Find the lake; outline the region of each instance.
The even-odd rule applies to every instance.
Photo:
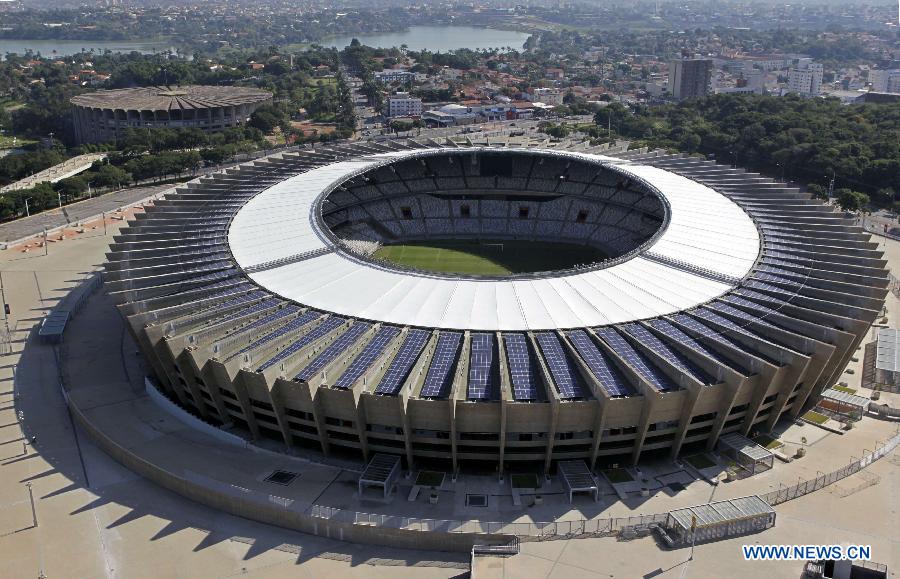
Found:
[[[82,48],[86,50],[92,49],[96,52],[101,52],[108,49],[114,52],[126,52],[137,51],[143,53],[150,53],[155,50],[160,51],[171,48],[167,43],[147,41],[110,41],[88,40],[58,40],[0,39],[0,59],[4,59],[7,52],[23,55],[27,48],[45,57],[62,56],[68,56],[81,52]]]
[[[477,49],[499,48],[508,46],[520,51],[530,34],[520,32],[465,26],[411,26],[408,30],[400,32],[345,35],[333,37],[322,42],[324,46],[342,49],[350,44],[353,38],[357,38],[363,45],[385,48],[398,47],[405,43],[410,50],[418,51],[424,49],[434,52],[445,52],[462,48]]]

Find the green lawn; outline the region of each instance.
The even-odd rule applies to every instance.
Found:
[[[5,135],[0,135],[0,149],[7,149],[13,147],[13,137],[3,134]],[[17,138],[15,146],[20,147],[27,145],[36,143],[37,141],[30,139]]]
[[[420,486],[429,487],[440,487],[442,484],[445,477],[445,473],[436,471],[423,470],[418,473],[415,484]]]
[[[471,241],[434,240],[385,246],[376,251],[374,257],[405,266],[427,271],[473,275],[502,275],[563,269],[579,264],[591,263],[603,260],[606,256],[595,248],[580,245],[529,241]]]
[[[690,464],[695,468],[699,470],[710,468],[716,466],[716,463],[705,454],[699,454],[690,456],[684,458],[684,460]]]
[[[838,385],[832,387],[832,389],[836,390],[837,391],[853,395],[857,394],[857,390],[852,388],[847,387]]]
[[[632,482],[634,479],[627,470],[620,468],[615,469],[607,469],[603,471],[606,477],[613,483],[623,483]]]
[[[776,438],[763,434],[758,436],[753,439],[756,443],[770,450],[774,450],[780,448],[784,446],[782,442]]]
[[[802,416],[803,420],[804,419],[815,424],[820,425],[824,424],[828,419],[828,417],[824,415],[814,411],[809,411]]]
[[[512,488],[521,489],[536,489],[540,487],[537,475],[533,474],[511,474],[511,484]]]

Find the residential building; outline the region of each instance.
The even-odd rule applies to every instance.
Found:
[[[545,104],[554,106],[563,104],[564,93],[561,90],[553,88],[535,88],[532,94],[527,95],[529,100],[533,102],[540,102]]]
[[[787,92],[792,93],[797,93],[804,96],[818,96],[821,92],[821,88],[823,76],[823,65],[819,63],[814,63],[810,58],[802,58],[797,61],[796,66],[790,69]]]
[[[674,60],[670,62],[668,87],[673,97],[679,100],[683,99],[700,97],[710,94],[712,85],[713,60],[709,59],[691,58]]]
[[[411,81],[415,78],[415,74],[409,71],[396,69],[392,69],[375,72],[373,75],[376,80],[384,84],[389,84],[395,82],[407,82]]]
[[[900,69],[886,70],[879,70],[875,69],[869,71],[869,79],[871,83],[871,89],[873,92],[886,93],[900,93]]]
[[[399,92],[390,96],[388,100],[388,117],[418,117],[422,115],[422,99],[410,96],[409,92]]]

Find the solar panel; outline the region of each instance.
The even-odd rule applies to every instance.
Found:
[[[362,334],[370,328],[372,324],[365,322],[356,322],[349,329],[336,339],[328,346],[306,367],[297,375],[296,379],[307,381],[324,368],[325,366],[357,341]]]
[[[535,375],[534,363],[530,355],[526,337],[521,334],[504,334],[503,336],[508,366],[512,383],[514,400],[535,400],[538,396],[537,379]]]
[[[471,400],[484,400],[496,398],[496,370],[497,366],[494,354],[494,335],[487,333],[472,333],[471,340],[469,367],[469,374],[467,398]]]
[[[717,301],[708,304],[704,307],[720,312],[729,314],[749,323],[757,323],[763,326],[774,327],[774,325],[762,320],[760,316],[756,314],[752,314],[731,306],[723,302]],[[762,309],[767,309],[742,299],[738,303],[742,305],[748,305],[755,306]],[[773,310],[769,310],[770,313],[777,313]]]
[[[360,353],[351,363],[346,370],[335,383],[334,386],[338,388],[349,388],[368,370],[381,355],[389,343],[400,332],[400,328],[393,326],[382,326],[375,334],[372,339]]]
[[[377,394],[394,395],[398,392],[426,343],[429,335],[428,331],[420,329],[412,329],[408,333],[398,352],[375,391]]]
[[[598,335],[607,343],[614,352],[624,360],[647,382],[658,391],[667,391],[679,389],[665,374],[660,371],[632,346],[616,329],[609,327],[595,329]]]
[[[312,310],[306,312],[282,326],[266,334],[245,347],[226,358],[226,362],[242,354],[285,334],[300,328],[320,317],[322,314]]]
[[[695,315],[706,320],[711,321],[745,335],[751,336],[756,339],[776,345],[780,347],[786,348],[773,338],[768,337],[764,337],[754,332],[746,325],[739,324],[709,309],[706,307],[691,312]],[[758,352],[752,354],[777,366],[781,366],[782,363]],[[722,311],[731,310],[735,310],[722,303]],[[746,351],[748,349],[739,346]],[[750,319],[756,319],[751,317]]]
[[[586,398],[583,382],[575,367],[571,364],[557,334],[549,332],[536,333],[536,338],[554,381],[559,391],[560,397],[564,399]]]
[[[686,327],[721,344],[727,345],[742,351],[750,352],[742,345],[714,329],[705,325],[696,319],[685,314],[676,314],[671,318]],[[720,316],[701,310],[695,310],[694,314],[706,317],[705,313],[720,319]]]
[[[272,358],[259,367],[257,371],[261,372],[287,358],[300,350],[314,341],[324,336],[347,321],[340,317],[330,317],[321,324],[279,352]]]
[[[274,312],[260,318],[240,328],[228,336],[230,337],[242,334],[248,333],[257,328],[294,314],[299,311],[298,307],[292,305],[288,305]]]
[[[633,395],[635,391],[614,365],[607,355],[601,351],[584,330],[574,330],[566,334],[602,388],[610,397],[627,396]]]
[[[661,340],[654,334],[641,325],[633,323],[629,323],[622,326],[623,329],[642,344],[666,360],[674,366],[697,381],[708,385],[714,383],[707,373],[679,352]]]
[[[421,397],[446,397],[452,377],[452,370],[455,364],[462,336],[459,332],[442,332],[439,336],[437,345],[433,356],[420,393]]]
[[[751,375],[748,371],[728,358],[711,349],[689,335],[668,321],[663,319],[655,319],[649,322],[652,327],[662,333],[671,340],[681,343],[713,360],[725,365],[746,376]],[[686,316],[682,316],[692,321],[698,326],[703,325],[698,322]],[[713,329],[703,326],[706,331],[715,333]],[[732,342],[723,337],[722,343]]]

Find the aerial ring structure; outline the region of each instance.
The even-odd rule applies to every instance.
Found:
[[[652,151],[553,147],[524,140],[502,145],[411,140],[337,145],[275,156],[194,181],[157,203],[120,233],[108,254],[106,285],[152,365],[161,389],[175,402],[202,419],[252,439],[271,438],[291,449],[365,459],[378,452],[402,456],[408,463],[504,470],[513,464],[538,463],[548,472],[559,459],[630,464],[649,454],[675,455],[712,447],[723,434],[767,431],[784,415],[796,416],[839,376],[883,306],[889,280],[880,251],[854,221],[792,187],[704,160]],[[459,275],[398,267],[372,257],[383,244],[438,239],[582,244],[605,258],[555,269],[498,276]]]

